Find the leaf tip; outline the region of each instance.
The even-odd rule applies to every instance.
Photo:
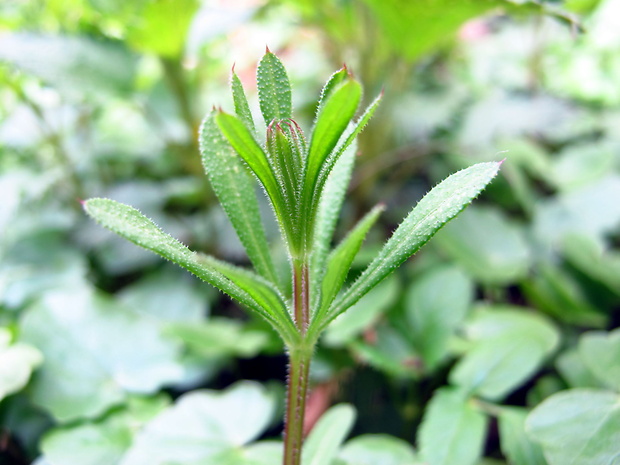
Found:
[[[265,54],[272,54],[272,53],[269,48],[267,44],[265,46]]]

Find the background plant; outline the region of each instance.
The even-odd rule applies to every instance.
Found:
[[[183,429],[217,413],[192,407],[202,396],[182,396],[204,386],[218,400],[237,379],[259,380],[265,388],[232,390],[264,412],[281,403],[285,367],[280,340],[260,320],[244,317],[230,301],[130,243],[115,239],[85,219],[75,199],[103,195],[135,206],[189,247],[246,266],[245,253],[211,192],[198,157],[196,132],[204,109],[224,102],[232,62],[253,103],[254,62],[267,42],[288,63],[299,125],[310,128],[322,79],[345,60],[371,97],[387,89],[373,121],[357,140],[360,154],[335,237],[340,238],[373,204],[387,204],[350,273],[356,276],[410,208],[434,183],[465,166],[507,156],[502,173],[479,201],[441,231],[418,255],[371,293],[324,334],[313,362],[309,418],[315,418],[335,401],[349,401],[357,410],[330,415],[339,436],[325,424],[314,436],[326,431],[336,460],[354,464],[369,456],[373,463],[413,462],[414,455],[430,463],[451,463],[456,457],[431,457],[433,429],[451,410],[481,414],[484,424],[473,432],[457,427],[452,438],[472,463],[566,463],[565,457],[553,457],[553,442],[530,430],[536,424],[519,420],[548,397],[572,389],[612,393],[617,391],[583,364],[579,340],[591,330],[610,335],[617,326],[618,170],[616,124],[617,2],[500,2],[463,16],[444,2],[425,2],[433,23],[447,25],[435,39],[401,10],[381,1],[388,22],[379,23],[370,2],[325,2],[319,11],[279,2],[232,6],[224,14],[216,3],[172,2],[3,2],[1,4],[0,168],[1,202],[0,318],[11,335],[6,344],[36,347],[42,359],[17,359],[22,373],[34,373],[29,383],[0,402],[4,461],[14,462],[113,463],[163,443],[159,421],[147,427],[158,412],[173,420],[168,448],[192,436],[196,428]],[[491,345],[502,351],[502,338],[479,337],[478,322],[494,316],[480,310],[526,312],[537,329],[516,334],[550,334],[541,328],[552,326],[559,339],[556,348],[517,353],[525,363],[501,359],[491,374],[507,380],[496,394],[467,385],[467,371],[484,379]],[[253,440],[278,437],[282,426],[258,421],[242,435],[217,436],[237,462],[254,461],[270,446]],[[437,389],[464,384],[467,392],[459,401]],[[406,57],[401,49],[429,44],[420,55]],[[272,244],[278,225],[265,221],[265,233]],[[425,328],[436,336],[427,341],[411,328]],[[450,279],[454,297],[441,292],[443,279]],[[574,463],[593,463],[590,455],[573,454]],[[192,462],[202,450],[192,450],[177,461]],[[233,409],[216,424],[234,425]],[[337,446],[350,425],[353,441]],[[545,408],[546,418],[569,422]],[[531,367],[512,377],[514,365]],[[578,16],[581,24],[569,25],[564,18]],[[259,204],[265,219],[270,217],[268,204]],[[614,438],[607,426],[597,438]],[[134,347],[145,347],[138,361]],[[205,441],[214,433],[200,430]],[[394,436],[368,437],[379,432]]]

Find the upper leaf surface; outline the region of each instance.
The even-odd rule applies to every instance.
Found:
[[[202,124],[200,134],[200,147],[204,167],[215,192],[240,239],[245,248],[249,258],[259,274],[272,282],[277,283],[277,276],[269,252],[269,248],[260,215],[259,207],[254,188],[254,182],[248,175],[241,161],[216,125],[213,113]]]
[[[132,207],[107,199],[91,199],[85,202],[84,207],[88,214],[104,226],[141,247],[154,252],[186,269],[200,278],[218,288],[268,320],[279,332],[285,340],[295,329],[284,304],[276,289],[256,275],[250,272],[219,261],[211,257],[193,252],[178,241],[162,231],[149,219]]]
[[[356,412],[352,406],[345,404],[340,404],[329,409],[319,420],[308,437],[303,448],[302,463],[305,465],[318,465],[329,464],[335,458],[342,443],[348,434],[354,422]]]
[[[257,72],[257,82],[260,108],[267,126],[275,119],[281,120],[282,119],[291,118],[292,112],[292,100],[290,83],[285,69],[280,60],[272,52],[267,52],[263,57],[259,64]]]
[[[481,192],[484,188],[496,175],[501,164],[497,162],[487,162],[478,164],[453,174],[430,191],[416,206],[400,225],[377,256],[356,281],[340,298],[335,301],[330,313],[330,319],[341,313],[357,301],[372,288],[392,272],[409,257],[422,247],[442,226],[455,216]]]
[[[237,75],[233,70],[231,81],[231,87],[233,96],[233,100],[236,114],[239,119],[244,122],[251,131],[255,131],[255,127],[254,122],[246,95],[241,82]]]

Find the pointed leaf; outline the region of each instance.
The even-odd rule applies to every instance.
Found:
[[[343,84],[349,75],[348,70],[344,67],[331,75],[322,90],[318,105],[317,106],[317,115],[320,113],[326,102],[333,93],[335,89],[337,89],[339,85]]]
[[[231,85],[236,116],[253,132],[255,131],[255,125],[243,86],[238,76],[233,70],[231,81]]]
[[[444,387],[438,390],[429,404],[419,431],[419,437],[420,459],[429,465],[475,465],[482,454],[487,422],[486,416],[473,407],[471,400],[466,398],[462,393],[453,389]]]
[[[334,302],[325,324],[356,302],[365,294],[425,244],[442,226],[455,216],[479,194],[482,190],[496,175],[502,162],[488,162],[478,164],[455,173],[443,181],[433,189],[422,199],[405,219],[384,246],[380,253],[346,292]]]
[[[317,210],[314,226],[314,233],[311,260],[311,295],[315,298],[320,297],[320,288],[325,271],[325,264],[334,232],[344,199],[348,184],[349,185],[357,151],[357,144],[352,143],[335,165],[326,181]],[[318,302],[313,300],[312,304],[315,309]]]
[[[321,302],[320,307],[315,317],[316,324],[320,324],[320,321],[329,306],[340,290],[346,279],[352,263],[360,248],[369,230],[376,221],[383,210],[385,209],[385,205],[379,205],[375,207],[360,220],[354,228],[333,251],[329,256],[325,275],[323,279],[321,293]]]
[[[321,465],[330,464],[337,454],[341,444],[349,433],[354,421],[356,413],[352,406],[345,404],[340,404],[329,409],[319,420],[312,430],[305,443],[303,448],[302,461],[303,465]]]
[[[216,124],[213,113],[202,122],[200,134],[200,147],[204,167],[214,190],[257,272],[271,282],[277,283],[278,279],[269,252],[269,247],[263,227],[253,181],[248,175],[241,161],[230,145],[223,136]]]
[[[308,156],[306,174],[304,184],[304,197],[309,203],[315,191],[314,189],[318,175],[325,160],[332,151],[354,115],[360,100],[362,91],[361,86],[358,82],[350,79],[333,92],[319,112],[312,134]]]
[[[265,153],[248,129],[239,119],[234,116],[221,112],[215,115],[215,121],[225,137],[238,154],[247,164],[254,173],[261,183],[270,199],[278,220],[283,225],[289,225],[291,215],[286,214],[285,203],[282,196],[282,192]]]
[[[259,64],[257,72],[257,82],[260,106],[266,125],[268,125],[275,119],[281,120],[282,119],[291,118],[292,108],[291,88],[285,68],[279,59],[272,53],[268,51],[263,57]]]
[[[247,307],[258,313],[273,325],[284,339],[288,340],[292,333],[296,331],[281,297],[273,286],[258,276],[248,271],[240,269],[211,257],[193,252],[174,238],[165,233],[149,219],[132,207],[107,199],[96,198],[85,201],[84,206],[87,213],[101,224],[119,235],[144,248],[152,251],[186,269],[200,278],[218,288]]]

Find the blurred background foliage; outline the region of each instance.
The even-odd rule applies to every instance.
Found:
[[[189,246],[246,265],[244,252],[205,179],[197,150],[197,127],[212,105],[232,108],[227,85],[233,63],[255,103],[254,70],[266,44],[284,60],[294,87],[296,119],[308,129],[322,82],[344,63],[363,82],[368,101],[383,89],[385,101],[359,141],[360,154],[341,224],[342,231],[378,201],[389,207],[355,265],[361,269],[405,213],[431,186],[451,172],[479,161],[506,158],[502,173],[489,190],[401,270],[330,326],[316,355],[308,416],[312,423],[334,402],[350,402],[358,412],[354,427],[348,410],[331,410],[332,420],[360,436],[334,452],[332,464],[516,464],[537,464],[606,463],[619,442],[620,288],[620,4],[618,0],[516,1],[498,0],[131,0],[3,0],[0,9],[0,463],[37,465],[248,464],[277,463],[277,447],[256,438],[279,438],[285,361],[280,341],[262,322],[252,319],[206,285],[91,223],[81,211],[79,199],[103,195],[135,206]],[[603,414],[602,438],[566,426],[566,418],[577,418],[581,425],[595,424]],[[273,239],[278,233],[265,202],[265,221]],[[216,462],[206,444],[215,437],[220,447]],[[219,433],[204,427],[208,414]],[[317,428],[314,443],[330,430]]]

